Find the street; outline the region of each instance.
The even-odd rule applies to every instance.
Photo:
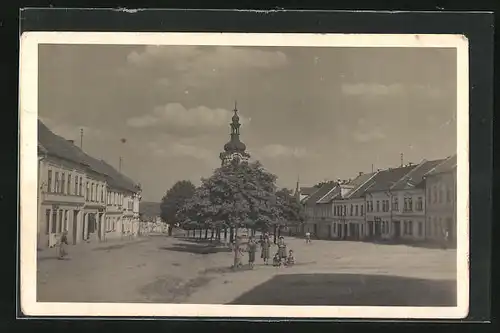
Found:
[[[232,253],[226,248],[195,240],[157,235],[125,242],[93,245],[85,244],[69,247],[69,258],[57,261],[55,248],[39,253],[38,265],[37,292],[39,302],[124,302],[217,304],[327,305],[454,306],[456,302],[456,250],[430,249],[400,245],[387,245],[357,242],[315,241],[306,245],[303,239],[285,238],[289,248],[294,250],[297,264],[292,267],[275,267],[263,265],[258,252],[256,265],[253,270],[245,269],[233,272],[229,267],[232,263]]]

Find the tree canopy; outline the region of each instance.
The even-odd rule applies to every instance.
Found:
[[[176,183],[168,190],[166,194],[162,199],[160,207],[161,209],[161,217],[163,221],[171,225],[182,222],[177,219],[177,214],[180,209],[184,206],[186,201],[192,197],[195,193],[195,187],[191,181],[185,180],[181,180]],[[169,233],[171,232],[172,228],[169,228]]]
[[[193,196],[185,202],[184,206],[178,211],[177,220],[182,221],[183,227],[187,229],[196,228],[207,228],[228,227],[237,229],[242,227],[265,230],[275,225],[283,225],[290,220],[299,220],[301,215],[301,207],[295,200],[288,189],[278,191],[275,184],[277,177],[273,174],[265,170],[259,162],[233,163],[216,169],[210,178],[202,179],[202,184],[196,190]]]

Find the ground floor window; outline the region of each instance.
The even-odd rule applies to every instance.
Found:
[[[52,210],[48,209],[46,211],[46,223],[45,234],[48,235],[50,231],[50,215],[51,211]]]
[[[422,222],[418,222],[418,236],[422,236],[423,234],[423,224]]]
[[[59,220],[57,232],[60,233],[62,232],[62,227],[63,227],[62,225],[64,221],[63,220],[63,212],[61,209],[59,212]]]

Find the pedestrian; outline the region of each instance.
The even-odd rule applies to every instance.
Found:
[[[241,241],[239,236],[234,240],[233,244],[234,260],[233,268],[240,268],[242,265],[241,260],[243,253],[243,251],[241,247]]]
[[[293,266],[295,262],[295,258],[293,252],[293,250],[289,250],[289,252],[286,263],[286,266]]]
[[[448,242],[449,238],[449,232],[450,231],[446,230],[444,232],[444,238],[443,249],[447,249]]]
[[[287,254],[287,247],[283,236],[280,236],[278,242],[278,254],[280,258],[280,260],[285,260],[286,262]]]
[[[306,239],[306,243],[311,243],[311,235],[309,231],[307,233],[306,231],[305,237]]]
[[[280,257],[279,253],[278,252],[274,255],[273,260],[273,266],[276,267],[280,267],[282,263]]]
[[[252,268],[253,268],[255,260],[255,254],[257,250],[257,244],[255,241],[253,236],[251,236],[248,243],[248,249],[247,249],[249,256],[249,267]]]
[[[268,236],[266,235],[265,235],[261,244],[261,257],[263,260],[265,265],[268,265],[268,261],[270,257],[270,252],[271,242]]]
[[[63,231],[63,232],[60,239],[58,249],[59,249],[58,254],[58,259],[62,260],[67,254],[66,249],[65,251],[65,246],[68,245],[67,235],[67,231]]]

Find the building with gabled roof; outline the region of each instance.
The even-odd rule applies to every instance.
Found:
[[[416,165],[410,164],[404,166],[395,168],[390,168],[378,171],[364,186],[364,193],[366,204],[366,220],[365,237],[375,239],[390,239],[392,232],[391,222],[392,220],[392,213],[390,205],[392,198],[390,188],[396,184],[411,171],[416,168]]]
[[[456,241],[457,209],[456,205],[457,199],[457,155],[455,154],[444,160],[426,173],[423,177],[425,180],[425,200],[426,204],[425,217],[425,238],[430,241],[443,244],[443,246],[447,246],[456,247]]]
[[[443,159],[439,160],[428,161],[424,159],[421,163],[390,187],[391,201],[391,214],[390,237],[395,240],[424,241],[426,232],[425,219],[426,202],[425,197],[425,181],[424,176],[431,170],[444,161]]]
[[[68,240],[72,245],[85,241],[103,241],[110,237],[122,237],[121,227],[124,222],[124,214],[130,210],[132,217],[139,216],[140,187],[108,164],[89,155],[71,141],[53,133],[43,122],[38,120],[38,181],[39,185],[38,240],[38,247],[54,246],[63,231],[68,231]],[[109,216],[113,208],[117,213],[114,229]],[[130,198],[130,203],[123,198]],[[136,207],[137,214],[133,213]]]
[[[328,219],[332,217],[331,209],[331,205],[322,201],[323,198],[339,185],[333,181],[329,181],[322,184],[317,190],[312,192],[303,202],[306,218],[304,225],[304,232],[309,232],[314,236],[318,238],[328,238],[329,228]]]

